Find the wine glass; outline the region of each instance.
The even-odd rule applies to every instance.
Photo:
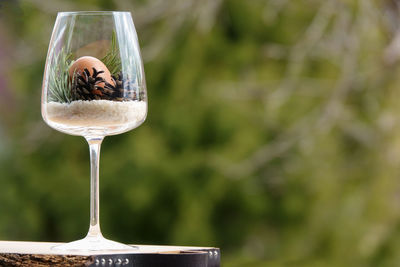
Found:
[[[90,195],[90,222],[88,234],[83,239],[53,247],[58,250],[96,251],[103,250],[120,250],[135,249],[133,247],[106,239],[102,236],[99,221],[99,157],[101,143],[105,136],[119,134],[134,129],[144,122],[147,114],[147,100],[145,78],[136,31],[131,16],[130,12],[121,12],[85,11],[83,12],[60,12],[57,17],[51,38],[46,62],[42,88],[41,110],[43,119],[50,127],[67,134],[82,136],[86,139],[89,145],[91,170]]]

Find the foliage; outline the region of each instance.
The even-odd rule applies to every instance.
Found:
[[[114,75],[118,74],[121,70],[121,60],[119,56],[119,50],[116,39],[116,34],[114,31],[111,38],[111,41],[110,48],[107,53],[101,60],[107,67],[111,74]]]
[[[50,73],[48,83],[49,81],[49,91],[48,98],[49,96],[49,101],[53,101],[63,103],[67,103],[71,102],[72,83],[69,74],[69,69],[73,62],[71,53],[67,53],[63,47],[59,53],[52,58],[53,62],[49,70]]]

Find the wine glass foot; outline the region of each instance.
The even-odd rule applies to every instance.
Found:
[[[139,248],[136,246],[131,246],[127,245],[107,239],[103,237],[90,237],[88,236],[82,239],[59,245],[52,247],[52,251],[53,250],[64,252],[69,252],[67,251],[76,252],[88,252],[111,251],[123,251],[125,252],[131,250],[136,250]]]

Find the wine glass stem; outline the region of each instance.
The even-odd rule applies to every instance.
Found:
[[[100,228],[99,215],[99,168],[100,150],[101,144],[104,138],[105,137],[100,137],[96,138],[86,138],[89,145],[90,153],[91,174],[90,191],[90,224],[89,231],[87,235],[89,237],[102,237]]]

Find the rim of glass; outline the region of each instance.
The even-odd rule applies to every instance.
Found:
[[[108,15],[125,14],[129,14],[132,12],[126,11],[68,11],[64,12],[57,12],[58,16],[62,16],[79,15]]]

